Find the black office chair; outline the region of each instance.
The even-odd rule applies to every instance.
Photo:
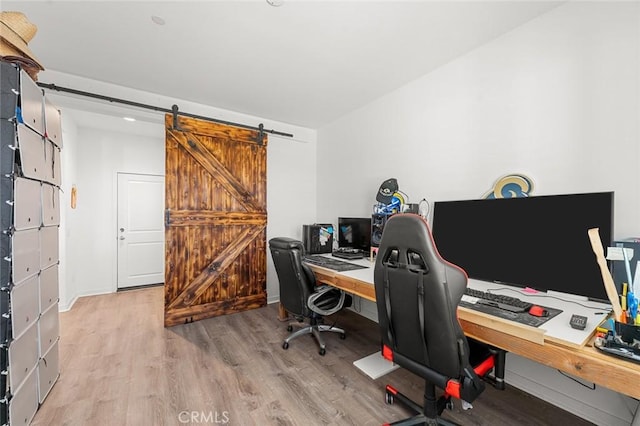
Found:
[[[385,358],[425,379],[424,401],[422,407],[387,384],[385,395],[387,404],[397,400],[410,407],[417,413],[415,417],[392,424],[453,424],[440,417],[445,407],[451,407],[451,396],[470,403],[483,392],[485,386],[483,380],[496,367],[494,382],[497,377],[500,381],[497,387],[503,388],[504,366],[504,352],[466,338],[457,317],[457,307],[467,285],[467,276],[465,271],[441,258],[434,243],[428,224],[423,218],[414,214],[397,214],[389,218],[385,226],[375,265],[374,278],[379,325],[383,344],[382,353]],[[445,391],[436,400],[436,387]]]
[[[279,283],[280,295],[280,303],[297,321],[288,325],[287,330],[291,332],[294,325],[298,326],[302,324],[303,328],[292,333],[283,342],[282,349],[288,349],[290,341],[302,335],[312,334],[320,346],[319,355],[326,355],[326,346],[320,334],[325,331],[339,333],[341,340],[346,337],[345,331],[333,325],[323,325],[323,317],[337,312],[342,309],[351,305],[351,296],[336,288],[328,286],[316,286],[315,275],[309,267],[302,262],[304,251],[303,245],[301,241],[285,237],[280,237],[269,240],[269,246]],[[305,318],[309,319],[309,325],[304,326],[303,322]]]

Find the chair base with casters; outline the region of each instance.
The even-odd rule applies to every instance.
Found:
[[[387,423],[384,425],[400,425],[404,426],[415,425],[435,425],[458,426],[458,424],[447,420],[440,417],[445,408],[453,409],[452,397],[463,398],[465,393],[461,388],[464,384],[464,380],[450,379],[439,375],[435,372],[420,375],[432,378],[425,378],[425,383],[423,405],[421,406],[389,384],[385,386],[385,403],[392,405],[397,401],[414,411],[416,415],[412,417],[391,423]],[[474,373],[483,380],[490,383],[500,390],[504,390],[504,364],[506,352],[502,350],[490,348],[487,354],[482,354],[478,365],[473,368]],[[393,362],[393,352],[387,347],[383,347],[383,355]],[[445,389],[441,396],[436,397],[436,386]],[[473,394],[467,396],[475,398],[481,389],[477,389]],[[494,370],[494,377],[489,375]]]
[[[287,327],[287,331],[292,332],[295,325],[303,327],[289,335],[283,342],[282,347],[285,350],[289,348],[289,342],[297,337],[312,334],[319,346],[319,354],[323,356],[326,354],[326,346],[320,332],[332,332],[339,333],[340,339],[346,339],[346,332],[341,328],[331,325],[320,324],[320,319],[316,318],[312,318],[310,323],[306,324],[302,322],[298,322],[290,323]]]
[[[391,423],[385,423],[385,425],[401,425],[405,426],[414,425],[433,425],[456,426],[456,424],[439,417],[446,407],[452,409],[452,404],[450,396],[444,395],[437,399],[435,393],[435,385],[425,382],[424,406],[431,405],[438,413],[438,417],[432,418],[426,417],[424,413],[424,407],[422,407],[406,396],[398,391],[390,385],[387,385],[385,389],[385,403],[392,405],[396,400],[411,409],[417,414],[410,418]]]

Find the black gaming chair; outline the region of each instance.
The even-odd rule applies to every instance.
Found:
[[[470,403],[483,392],[485,385],[481,378],[489,374],[497,361],[500,371],[495,376],[503,377],[504,352],[493,349],[465,337],[457,317],[457,307],[467,285],[467,276],[465,271],[441,258],[434,243],[428,224],[422,217],[414,214],[397,214],[389,218],[385,225],[375,264],[374,279],[379,323],[383,346],[382,352],[384,357],[426,380],[423,406],[418,405],[389,385],[386,386],[386,402],[400,401],[417,412],[416,417],[393,424],[452,424],[439,417],[446,406],[451,406],[451,396]],[[443,394],[436,400],[436,387],[444,390]]]
[[[299,240],[283,237],[269,239],[269,246],[279,283],[280,297],[280,303],[297,321],[289,324],[287,330],[291,332],[294,325],[304,324],[303,320],[308,317],[310,324],[289,335],[283,342],[282,349],[288,349],[290,341],[299,336],[307,334],[312,334],[318,342],[320,355],[326,355],[326,346],[319,332],[328,331],[339,333],[342,340],[346,337],[345,331],[333,325],[322,325],[323,316],[335,313],[343,308],[351,305],[351,296],[336,288],[328,286],[316,286],[316,279],[310,268],[302,262],[304,252],[303,243]]]

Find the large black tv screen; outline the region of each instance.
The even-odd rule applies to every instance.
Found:
[[[463,268],[471,278],[533,288],[540,291],[550,290],[588,297],[597,300],[608,301],[600,271],[587,234],[590,228],[598,228],[604,248],[612,242],[614,192],[591,193],[542,196],[516,198],[434,202],[432,233],[439,252],[444,259]]]

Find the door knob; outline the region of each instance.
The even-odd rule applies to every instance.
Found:
[[[120,236],[119,239],[121,240],[125,240],[125,237],[124,236]]]
[[[124,232],[126,230],[124,228],[120,228],[120,232]]]

